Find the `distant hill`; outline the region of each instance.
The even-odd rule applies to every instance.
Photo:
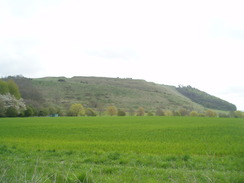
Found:
[[[235,106],[223,100],[200,91],[196,89],[192,89],[178,88],[171,86],[163,85],[145,81],[146,80],[136,80],[128,78],[116,78],[94,77],[74,77],[70,78],[60,77],[49,77],[34,79],[19,77],[13,78],[18,85],[22,96],[28,105],[31,105],[35,107],[58,107],[62,109],[68,109],[72,103],[80,103],[87,107],[95,109],[98,111],[103,110],[110,105],[114,105],[118,108],[128,111],[138,109],[138,107],[143,107],[148,111],[155,111],[158,109],[167,110],[165,109],[174,110],[185,109],[189,111],[195,110],[200,112],[205,110],[207,108],[216,109],[225,111],[236,110]]]
[[[214,96],[208,94],[204,92],[190,86],[186,86],[188,87],[178,87],[177,90],[178,91],[185,96],[192,100],[192,101],[201,105],[204,107],[214,109],[226,111],[234,111],[236,110],[236,106],[228,102]]]

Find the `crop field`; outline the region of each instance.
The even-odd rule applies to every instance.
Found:
[[[18,118],[0,118],[0,183],[17,183],[21,182],[30,183],[77,183],[81,182],[92,183],[142,183],[165,182],[182,183],[189,182],[199,183],[203,182],[230,183],[244,183],[244,119],[224,118],[177,117],[138,117],[133,117],[62,117],[52,118],[48,117]]]

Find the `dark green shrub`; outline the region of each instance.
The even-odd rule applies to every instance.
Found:
[[[96,112],[92,109],[91,108],[87,108],[85,111],[85,114],[88,116],[96,116]]]
[[[121,110],[118,110],[118,116],[126,116],[126,115],[125,111]]]
[[[32,108],[28,106],[26,110],[24,112],[24,116],[26,117],[33,116],[34,112]]]
[[[9,117],[17,117],[18,113],[17,109],[15,107],[11,106],[12,107],[8,107],[6,111],[6,116]]]

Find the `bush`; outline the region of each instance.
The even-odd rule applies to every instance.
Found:
[[[26,117],[33,116],[34,112],[32,108],[28,106],[26,110],[24,112],[24,116]]]
[[[154,116],[153,112],[148,112],[147,115],[150,116]]]
[[[111,116],[113,116],[117,114],[118,112],[117,113],[117,108],[114,106],[108,106],[107,109],[107,114]]]
[[[244,112],[240,111],[235,111],[234,113],[234,117],[237,118],[243,118],[244,116]]]
[[[6,111],[6,116],[9,117],[16,117],[18,114],[18,112],[16,108],[12,106],[10,107],[8,107]]]
[[[196,111],[191,111],[190,114],[190,116],[195,116],[193,117],[199,116],[198,112]]]
[[[164,116],[165,115],[162,109],[158,108],[156,111],[156,116]]]
[[[144,108],[143,107],[139,107],[137,111],[137,116],[144,116],[145,112]]]
[[[189,114],[190,113],[186,110],[188,109],[182,108],[179,110],[180,116],[188,116]]]
[[[85,111],[85,114],[88,116],[96,116],[96,112],[92,109],[91,108],[87,108]]]
[[[74,103],[76,104],[73,104],[70,106],[69,113],[70,116],[84,116],[85,114],[85,110],[82,104]]]
[[[1,95],[0,93],[0,106],[1,110],[0,108],[1,116],[4,110],[5,111],[7,112],[7,109],[10,108],[9,110],[14,110],[9,107],[15,108],[16,112],[17,110],[17,114],[21,113],[22,111],[26,109],[25,103],[24,103],[23,99],[19,99],[19,100],[17,99],[9,93],[8,93],[4,95]],[[9,111],[10,113],[12,112],[10,111]]]
[[[40,110],[38,114],[38,116],[46,116],[50,113],[49,112],[48,108],[44,108]]]
[[[126,112],[122,110],[118,110],[118,116],[126,116]]]
[[[222,118],[226,118],[231,117],[227,114],[223,113],[219,113],[219,117]]]
[[[0,98],[0,117],[4,117],[5,115],[5,110],[4,103]]]
[[[211,110],[207,110],[205,113],[206,116],[209,117],[217,117],[217,113]]]
[[[164,112],[165,116],[173,116],[173,112],[169,110],[167,110]]]

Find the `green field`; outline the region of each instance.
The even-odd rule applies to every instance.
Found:
[[[168,117],[64,117],[52,118],[44,117],[42,118],[0,118],[0,182],[19,182],[36,182],[57,183],[68,182],[72,183],[79,182],[103,182],[107,183],[142,182],[148,183],[149,182],[214,182],[219,183],[223,182],[244,183],[244,119],[220,118]]]

